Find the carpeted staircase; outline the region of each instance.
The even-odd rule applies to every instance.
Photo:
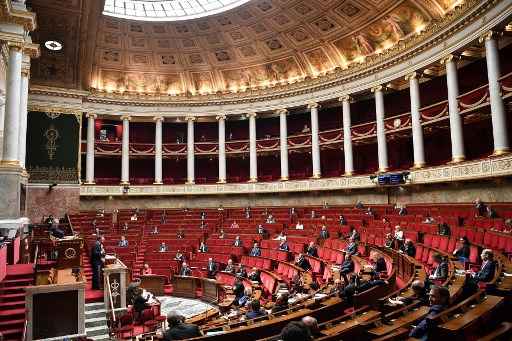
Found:
[[[85,304],[85,326],[87,337],[93,340],[111,340],[109,336],[109,332],[107,324],[106,311],[105,306],[103,302],[99,303],[91,303]]]
[[[25,287],[33,285],[34,283],[33,264],[20,264],[18,265],[11,265],[7,266],[7,275],[5,279],[0,282],[0,333],[2,333],[5,340],[21,340],[23,334],[25,319]]]

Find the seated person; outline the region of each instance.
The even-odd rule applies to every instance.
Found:
[[[379,286],[387,284],[387,281],[380,279],[378,273],[374,272],[370,273],[370,278],[366,281],[362,281],[359,285],[358,291],[361,292],[368,290],[376,286]]]
[[[123,226],[123,230],[126,231],[128,230],[128,223],[126,222],[124,222]]]
[[[298,230],[304,230],[304,226],[299,220],[296,224],[295,229]]]
[[[198,249],[199,254],[200,253],[204,253],[208,252],[208,248],[204,241],[201,241],[200,245]]]
[[[416,248],[413,243],[412,240],[408,239],[406,239],[405,242],[400,249],[399,252],[403,253],[409,256],[414,258],[416,254]]]
[[[143,290],[139,287],[137,291],[136,291],[133,305],[134,317],[135,320],[139,320],[144,310],[150,307],[151,306],[147,303],[150,297],[148,297],[144,298],[142,294],[143,294]]]
[[[286,234],[285,236],[284,231],[282,231],[274,238],[272,239],[275,240],[280,240],[278,241],[286,240]]]
[[[272,214],[271,213],[267,216],[266,223],[268,224],[272,224],[276,223],[276,221]]]
[[[253,247],[250,252],[249,255],[255,257],[257,257],[261,256],[261,250],[258,244],[259,243],[254,243]]]
[[[268,231],[260,224],[259,224],[257,229],[257,233],[261,236],[262,236],[263,239],[267,239],[269,235]]]
[[[307,271],[311,269],[311,266],[309,262],[302,253],[299,253],[295,262],[295,264],[304,270]]]
[[[235,305],[237,304],[239,299],[244,295],[245,289],[242,281],[241,278],[237,277],[236,276],[233,286],[232,290],[234,295],[235,295]]]
[[[183,262],[179,273],[180,276],[191,276],[192,272],[191,268],[190,268],[186,262]]]
[[[428,340],[431,333],[437,327],[436,323],[432,318],[440,313],[445,310],[449,303],[450,296],[450,292],[446,287],[432,286],[429,293],[430,308],[428,313],[425,318],[414,327],[409,334],[409,337],[412,337],[424,340]]]
[[[374,213],[371,207],[368,207],[368,208],[365,214],[370,217],[372,218],[374,217]]]
[[[207,268],[206,266],[207,273],[207,277],[212,279],[216,277],[215,276],[217,272],[217,266],[216,264],[211,257],[208,259]]]
[[[253,267],[251,272],[248,275],[248,279],[254,282],[256,282],[261,283],[260,270],[255,267]]]
[[[148,263],[145,263],[143,267],[142,274],[145,275],[151,275],[152,273],[152,269],[150,268]]]
[[[349,242],[349,243],[344,250],[341,250],[347,255],[351,255],[349,256],[356,255],[358,252],[358,245],[355,241],[351,239]]]
[[[137,221],[138,219],[138,217],[136,213],[135,213],[131,216],[130,220],[133,221]]]
[[[234,229],[232,228],[236,229],[240,227],[239,226],[237,222],[235,221],[234,220],[230,227],[230,228]]]
[[[177,250],[176,254],[174,259],[179,261],[182,262],[186,259],[185,258],[183,254],[182,254],[180,250]]]
[[[235,238],[233,245],[235,247],[242,247],[243,245],[243,243],[241,239],[240,240],[240,236],[237,235]]]
[[[251,209],[249,206],[245,208],[245,217],[246,219],[250,219],[251,217]]]
[[[320,232],[319,237],[321,239],[325,240],[329,238],[329,233],[326,226],[324,225],[323,225]]]
[[[355,208],[358,209],[362,209],[364,208],[364,204],[360,201],[357,201],[355,205]]]
[[[152,229],[151,234],[155,235],[160,233],[159,232],[159,231],[157,226],[154,226],[153,231]]]
[[[223,229],[221,229],[219,233],[219,237],[217,238],[221,239],[225,239],[225,233]]]
[[[482,264],[479,271],[471,274],[473,279],[477,282],[490,282],[494,277],[496,270],[496,263],[494,260],[494,255],[492,249],[484,249],[481,254]]]
[[[243,265],[241,264],[240,263],[236,272],[236,276],[242,278],[247,278],[247,273]]]
[[[320,219],[323,221],[326,221],[326,216],[324,215],[322,215]]]
[[[493,219],[497,218],[497,214],[495,210],[490,206],[487,206],[486,210],[486,214],[487,218]]]
[[[187,339],[201,336],[201,333],[197,325],[184,323],[185,317],[175,313],[171,313],[167,316],[167,320],[169,328],[164,332],[163,337],[163,341],[170,341]]]
[[[415,301],[419,301],[422,306],[428,304],[428,296],[426,290],[424,281],[418,280],[414,280],[411,286],[413,293],[414,294],[408,297],[403,297],[399,296],[394,299],[389,298],[389,302],[394,306],[399,305],[409,305]]]
[[[160,246],[159,247],[159,252],[167,252],[168,250],[168,248],[165,242],[161,242]]]
[[[427,214],[424,221],[422,222],[428,224],[433,224],[435,222],[434,218],[430,216],[431,215],[427,213]]]
[[[310,129],[308,125],[306,124],[305,124],[301,131],[303,133],[309,133],[310,131]]]
[[[312,339],[315,339],[320,337],[324,335],[320,332],[320,330],[317,319],[311,316],[306,316],[302,318],[302,322],[308,329]]]
[[[271,310],[271,313],[274,314],[281,312],[289,308],[288,299],[288,294],[283,293],[278,296]]]
[[[340,273],[344,280],[346,285],[348,282],[347,274],[354,272],[355,265],[350,254],[346,254],[344,262],[340,265]]]
[[[456,248],[453,252],[453,255],[458,258],[459,261],[464,263],[468,262],[470,254],[470,245],[469,241],[465,235],[464,237],[460,238],[458,244]]]
[[[403,244],[404,240],[404,233],[400,225],[396,225],[395,228],[394,234],[394,238],[396,242],[396,245],[395,245],[397,249],[400,249]]]
[[[232,273],[230,274],[235,274],[236,270],[235,265],[234,267],[233,260],[231,259],[229,259],[227,264],[223,272]]]
[[[237,305],[240,307],[244,307],[247,303],[251,301],[252,297],[252,288],[250,287],[246,287],[245,289],[244,287],[244,291],[243,295],[238,299],[236,306]]]
[[[310,218],[312,219],[316,219],[316,214],[315,210],[311,210],[311,213]]]
[[[372,268],[372,271],[376,273],[380,273],[384,272],[387,273],[387,265],[385,260],[384,257],[380,256],[378,256]]]
[[[451,235],[451,231],[449,225],[445,222],[444,222],[438,225],[438,234],[442,236],[449,236]]]
[[[124,235],[122,235],[120,241],[119,239],[118,246],[121,247],[128,247],[128,241]]]
[[[260,301],[256,299],[253,299],[249,304],[249,311],[245,314],[245,318],[248,319],[252,319],[266,315],[265,311],[262,310],[260,305]]]
[[[355,242],[359,242],[360,240],[360,235],[356,229],[352,226],[350,226],[350,232],[348,236],[348,239],[351,239],[355,241]]]
[[[342,279],[336,279],[334,282],[334,284],[329,293],[332,294],[336,294],[341,295],[344,289],[344,283],[340,280]]]
[[[394,239],[390,233],[387,233],[385,236],[385,247],[389,248],[393,248],[394,244]]]
[[[206,212],[202,211],[200,214],[200,218],[201,220],[205,220],[206,218]]]
[[[432,256],[433,261],[437,264],[436,268],[432,271],[432,274],[428,277],[432,280],[445,281],[448,275],[448,263],[446,259],[441,255],[437,253]]]
[[[318,251],[316,246],[314,242],[312,241],[311,241],[308,246],[306,252],[308,255],[314,257],[318,257]]]
[[[400,216],[404,216],[407,215],[407,210],[405,205],[404,205],[399,208],[398,209],[398,213]]]
[[[279,340],[284,341],[303,341],[312,340],[312,337],[308,328],[302,321],[291,321],[282,329],[279,336]]]
[[[284,239],[280,242],[278,250],[282,251],[286,251],[288,252],[290,251],[289,248],[288,244],[286,240],[287,239]]]
[[[339,216],[338,220],[340,225],[347,225],[347,223],[344,216],[343,215],[339,215]]]
[[[474,205],[476,212],[475,216],[478,217],[482,217],[486,213],[487,209],[486,205],[482,202],[480,198],[477,198],[474,203]]]

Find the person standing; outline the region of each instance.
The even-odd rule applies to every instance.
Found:
[[[97,290],[101,289],[102,270],[104,265],[105,259],[105,250],[103,244],[106,238],[102,237],[98,237],[92,249],[91,254],[92,278],[92,289]]]

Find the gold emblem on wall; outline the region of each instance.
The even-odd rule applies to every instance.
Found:
[[[49,125],[51,126],[45,131],[45,136],[47,140],[46,147],[46,148],[48,155],[49,160],[53,160],[55,156],[58,146],[56,142],[59,138],[60,136],[58,131],[53,125]]]

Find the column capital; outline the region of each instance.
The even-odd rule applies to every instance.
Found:
[[[9,50],[11,50],[22,51],[23,47],[23,43],[22,42],[12,41],[7,41],[7,46]]]
[[[160,115],[156,115],[158,116],[154,116],[153,119],[155,122],[161,121],[162,122],[164,121],[164,117]]]
[[[441,57],[440,63],[443,65],[449,64],[447,63],[454,61],[452,62],[457,62],[462,58],[458,55],[453,54],[449,54],[442,58]]]
[[[498,31],[490,30],[483,34],[479,37],[479,43],[483,43],[486,41],[487,41],[499,38],[503,36],[503,32],[502,31]]]
[[[371,88],[371,92],[373,93],[380,92],[384,91],[385,87],[385,86],[378,84],[380,85],[376,85]]]
[[[31,58],[39,58],[41,53],[40,50],[40,45],[35,43],[33,43],[25,42],[22,46],[23,54],[28,56]]]
[[[130,121],[131,119],[131,115],[122,115],[121,118],[121,120],[126,121],[124,120]]]
[[[421,78],[421,73],[417,71],[415,71],[410,73],[405,76],[405,80],[409,81],[413,79],[417,79]]]
[[[218,114],[216,117],[216,119],[217,121],[222,120],[226,120],[227,116],[226,114]]]
[[[353,101],[353,97],[352,97],[349,95],[344,95],[340,97],[339,96],[338,101],[343,102],[349,102],[349,103]]]
[[[186,116],[185,119],[187,122],[191,121],[193,122],[197,120],[197,117],[193,116]]]
[[[97,114],[93,113],[86,113],[86,118],[91,118],[95,119],[97,118]]]
[[[257,113],[255,112],[250,112],[252,113],[247,113],[246,116],[247,118],[251,118],[251,117],[255,118],[257,117]]]
[[[307,103],[307,108],[312,109],[321,107],[320,106],[320,104],[316,102],[311,102]]]
[[[279,115],[283,114],[286,115],[289,111],[285,108],[281,108],[274,111],[274,112]]]

